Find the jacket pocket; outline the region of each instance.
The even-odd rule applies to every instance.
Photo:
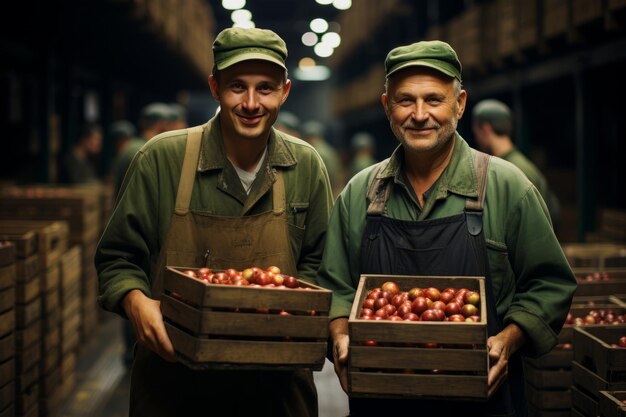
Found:
[[[307,213],[308,213],[309,203],[307,202],[301,203],[293,202],[289,204],[288,220],[290,224],[296,227],[304,230],[305,228]]]
[[[496,244],[492,242],[486,242],[487,252],[495,301],[498,308],[499,315],[508,308],[512,300],[515,290],[515,276],[511,267],[508,256],[508,250],[505,246]]]

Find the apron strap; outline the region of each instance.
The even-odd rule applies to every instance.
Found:
[[[284,176],[282,170],[276,170],[276,179],[272,187],[273,201],[273,210],[275,214],[282,214],[286,207],[286,194],[285,189]]]
[[[475,211],[482,211],[484,206],[487,174],[489,162],[490,162],[491,156],[485,153],[478,151],[474,151],[474,159],[475,171],[477,178],[477,189],[478,195],[476,199],[471,198],[467,198],[465,205],[466,210]]]
[[[387,164],[382,163],[378,168],[375,173],[372,181],[368,189],[367,197],[370,202],[367,209],[367,215],[376,215],[380,216],[384,213],[385,205],[391,193],[393,185],[393,181],[388,181],[388,178],[379,178],[378,175],[386,168]]]
[[[184,158],[177,192],[175,208],[175,214],[184,215],[189,212],[189,208],[195,175],[197,169],[201,144],[202,134],[204,126],[200,125],[187,129],[187,139]]]

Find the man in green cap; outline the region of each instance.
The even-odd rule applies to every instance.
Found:
[[[391,410],[397,415],[459,414],[472,415],[525,415],[524,380],[519,354],[542,355],[555,346],[576,286],[576,281],[551,226],[548,211],[538,191],[520,171],[509,163],[471,149],[455,129],[464,112],[467,95],[461,84],[461,65],[454,50],[442,41],[425,41],[392,49],[385,60],[386,90],[381,99],[393,133],[401,143],[390,157],[353,177],[335,202],[328,228],[324,256],[318,275],[318,284],[333,290],[330,327],[335,368],[343,388],[350,396],[350,416],[380,416]],[[432,276],[485,276],[488,337],[486,344],[490,364],[485,391],[488,401],[468,402],[446,397],[443,387],[441,399],[394,399],[362,398],[351,395],[348,364],[350,349],[348,320],[361,274]]]
[[[472,112],[472,130],[478,146],[482,151],[501,158],[518,167],[536,187],[542,196],[549,210],[551,218],[556,231],[558,222],[559,208],[558,200],[549,187],[546,179],[537,166],[526,157],[514,144],[511,138],[513,129],[512,112],[506,104],[498,100],[492,99],[485,99],[475,105]]]
[[[315,283],[332,202],[328,176],[319,156],[311,146],[272,127],[291,87],[286,68],[287,49],[283,40],[270,30],[232,28],[220,32],[213,43],[214,67],[209,82],[211,93],[220,106],[220,112],[204,125],[163,133],[146,143],[133,160],[122,185],[115,210],[98,246],[95,259],[100,281],[99,303],[103,308],[130,319],[138,338],[131,377],[130,416],[177,416],[212,413],[220,408],[228,416],[317,416],[317,395],[311,370],[286,371],[228,370],[194,371],[179,362],[165,327],[160,308],[164,269],[169,265],[218,269],[278,266],[282,272]]]

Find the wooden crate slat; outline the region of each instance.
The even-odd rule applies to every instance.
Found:
[[[176,347],[177,352],[194,362],[190,366],[198,365],[201,369],[213,367],[217,368],[238,365],[246,365],[256,368],[263,368],[268,366],[272,368],[310,368],[316,370],[321,370],[325,359],[326,349],[326,342],[296,342],[284,341],[200,339],[192,336],[166,322],[166,328],[172,342]]]
[[[601,416],[606,417],[626,417],[626,404],[622,401],[626,400],[626,391],[601,391],[600,394],[601,394],[600,398],[599,405]]]
[[[16,310],[12,309],[7,311],[0,314],[0,337],[4,337],[6,335],[14,332],[15,328],[15,311]]]
[[[0,288],[5,288],[14,287],[16,283],[16,265],[12,263],[12,265],[0,267]]]
[[[15,304],[15,287],[7,287],[9,288],[0,289],[0,313],[14,308]]]
[[[25,417],[34,417],[38,416],[38,407],[39,389],[39,385],[40,384],[36,383],[31,386],[25,391],[16,391],[16,414]]]
[[[7,360],[0,363],[0,386],[3,386],[11,381],[15,378],[15,359],[11,358]]]
[[[0,267],[10,265],[15,262],[16,254],[15,246],[13,242],[3,240],[0,236]]]
[[[608,325],[604,326],[598,325],[581,328],[574,328],[574,359],[581,365],[595,373],[608,382],[613,382],[626,380],[626,348],[611,347],[625,332],[626,326],[622,325]]]
[[[15,382],[11,382],[1,387],[0,388],[0,408],[9,407],[13,402],[15,398]]]
[[[589,393],[581,389],[575,385],[571,385],[571,397],[572,407],[575,408],[585,415],[594,416],[599,416],[599,405],[598,400],[589,395]]]
[[[36,276],[38,276],[39,270],[39,256],[37,253],[26,258],[22,259],[16,259],[16,279],[18,283],[23,282],[28,282]]]
[[[525,358],[525,361],[536,368],[543,369],[566,368],[571,368],[571,362],[574,358],[573,349],[562,349],[557,347],[546,354],[536,358]]]
[[[23,392],[27,390],[31,386],[35,383],[39,381],[40,375],[40,370],[38,364],[35,364],[26,369],[18,370],[16,374],[17,388],[18,392]],[[19,357],[18,362],[19,364]]]
[[[531,365],[526,361],[524,361],[524,375],[528,383],[539,389],[567,389],[572,384],[573,378],[573,374],[571,370],[566,368],[556,369],[547,369],[537,368]]]
[[[36,233],[32,230],[24,231],[16,231],[9,229],[0,228],[0,240],[4,240],[12,242],[14,244],[15,258],[20,259],[26,258],[37,253],[38,247],[38,241]]]
[[[626,391],[626,381],[609,382],[589,370],[576,361],[572,361],[572,370],[574,382],[578,387],[583,389],[586,393],[591,395],[596,401],[599,401],[599,391]]]
[[[540,390],[533,387],[532,385],[526,384],[526,392],[529,403],[539,409],[557,409],[559,410],[571,408],[571,393],[569,389],[563,390]]]
[[[67,222],[51,220],[47,221],[21,220],[0,220],[0,231],[5,230],[9,230],[15,233],[33,231],[37,234],[40,269],[44,270],[56,264],[62,254],[66,251],[68,242],[69,228]]]
[[[41,300],[37,297],[31,301],[26,304],[16,304],[15,310],[16,312],[16,329],[23,329],[41,318]]]
[[[24,348],[21,352],[17,352],[16,357],[16,373],[18,377],[23,374],[30,373],[32,368],[36,368],[37,374],[39,370],[38,362],[41,358],[41,342],[37,342],[33,344]]]
[[[37,320],[26,327],[22,329],[16,329],[15,336],[16,350],[20,352],[26,349],[41,340],[41,320]]]
[[[60,273],[60,267],[57,261],[57,263],[47,269],[41,273],[41,286],[42,292],[46,292],[58,289],[60,282],[61,278]]]
[[[0,361],[4,361],[15,356],[16,349],[15,348],[15,333],[11,331],[11,333],[0,338]],[[3,316],[0,316],[0,320],[2,320]]]

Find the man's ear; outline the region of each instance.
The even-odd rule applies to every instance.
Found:
[[[463,115],[465,110],[466,104],[467,94],[466,90],[461,90],[457,101],[458,103],[458,107],[457,118],[460,119]]]
[[[290,92],[291,84],[291,80],[289,79],[287,79],[284,86],[282,99],[281,100],[281,106],[284,104],[288,97]]]
[[[388,118],[389,118],[388,103],[388,97],[386,93],[383,93],[381,96],[381,101],[384,111]]]
[[[212,96],[215,100],[219,102],[219,88],[217,80],[212,73],[209,77],[208,81],[210,89]]]

